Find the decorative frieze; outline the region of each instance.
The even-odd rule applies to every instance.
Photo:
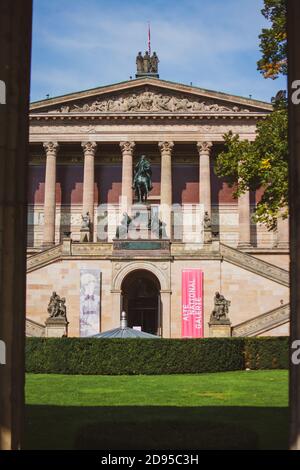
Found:
[[[49,113],[82,113],[86,112],[93,113],[104,113],[111,112],[115,113],[122,112],[165,112],[169,113],[188,112],[222,113],[226,112],[235,113],[249,113],[250,109],[230,104],[218,103],[208,99],[199,98],[186,94],[174,94],[162,93],[156,90],[152,91],[146,90],[142,90],[132,94],[132,92],[106,96],[104,99],[100,97],[89,101],[76,104],[64,105],[56,109],[49,110]]]

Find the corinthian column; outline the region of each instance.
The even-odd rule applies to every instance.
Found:
[[[204,212],[207,211],[210,218],[211,218],[211,190],[210,167],[210,155],[212,146],[212,142],[206,141],[201,142],[197,142],[197,146],[199,154],[199,200],[200,204],[203,204]]]
[[[276,244],[277,248],[284,249],[288,249],[289,247],[289,220],[288,218],[284,218],[280,215],[277,220],[277,242]],[[284,209],[280,212],[283,213],[285,212]]]
[[[174,143],[170,141],[163,141],[158,144],[160,149],[161,155],[161,185],[160,194],[161,214],[162,220],[166,225],[166,232],[168,237],[171,237],[171,217],[172,195],[172,159],[171,159]]]
[[[43,144],[46,154],[46,162],[45,185],[44,210],[44,235],[43,242],[44,246],[52,246],[55,242],[55,220],[56,198],[56,159],[58,148],[59,146],[57,142],[47,142]]]
[[[91,231],[90,229],[91,241],[92,241],[93,228],[94,214],[94,160],[97,147],[96,142],[82,142],[82,146],[84,154],[84,167],[83,190],[83,206],[82,208],[83,214],[89,213],[91,224]]]
[[[133,151],[135,146],[135,142],[127,141],[123,141],[125,142],[120,142],[120,146],[122,153],[122,203],[124,206],[130,207],[132,203],[132,184],[133,162]]]
[[[239,196],[238,201],[238,205],[239,227],[239,237],[238,248],[247,248],[251,246],[251,225],[250,202],[250,194],[248,190],[245,193]]]

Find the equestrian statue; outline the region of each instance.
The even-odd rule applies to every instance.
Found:
[[[151,166],[145,155],[142,155],[136,165],[135,170],[132,188],[135,190],[135,194],[138,201],[138,203],[146,202],[148,197],[149,192],[153,189],[152,180],[152,173]]]

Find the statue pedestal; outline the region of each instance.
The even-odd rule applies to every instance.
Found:
[[[50,317],[46,320],[45,325],[45,337],[60,337],[67,336],[68,334],[68,326],[69,322],[64,318],[54,318]]]
[[[80,231],[80,242],[82,243],[86,242],[90,242],[91,241],[91,237],[90,230],[89,228],[81,228]]]
[[[211,228],[204,228],[204,244],[211,244],[212,242],[212,233]]]
[[[231,324],[230,320],[225,320],[221,321],[213,321],[209,322],[209,336],[212,337],[231,337]]]
[[[151,219],[151,208],[149,204],[145,203],[136,203],[132,205],[132,225],[129,229],[128,234],[129,239],[136,240],[146,240],[151,239],[151,232],[149,229],[149,223]]]

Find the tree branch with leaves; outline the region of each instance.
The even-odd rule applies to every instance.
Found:
[[[255,141],[242,140],[231,132],[224,136],[225,150],[218,155],[215,165],[215,173],[220,177],[225,177],[230,186],[235,188],[232,196],[237,197],[248,190],[253,191],[263,188],[264,192],[256,207],[254,214],[254,220],[266,225],[269,230],[274,230],[277,225],[277,217],[287,218],[288,212],[288,126],[287,101],[284,92],[279,92],[273,100],[273,112],[264,119],[258,122]],[[277,78],[279,74],[287,74],[286,17],[286,5],[285,0],[265,0],[262,14],[272,23],[269,29],[263,29],[260,37],[260,48],[262,52],[262,58],[258,63],[258,68],[263,74],[265,78]]]

